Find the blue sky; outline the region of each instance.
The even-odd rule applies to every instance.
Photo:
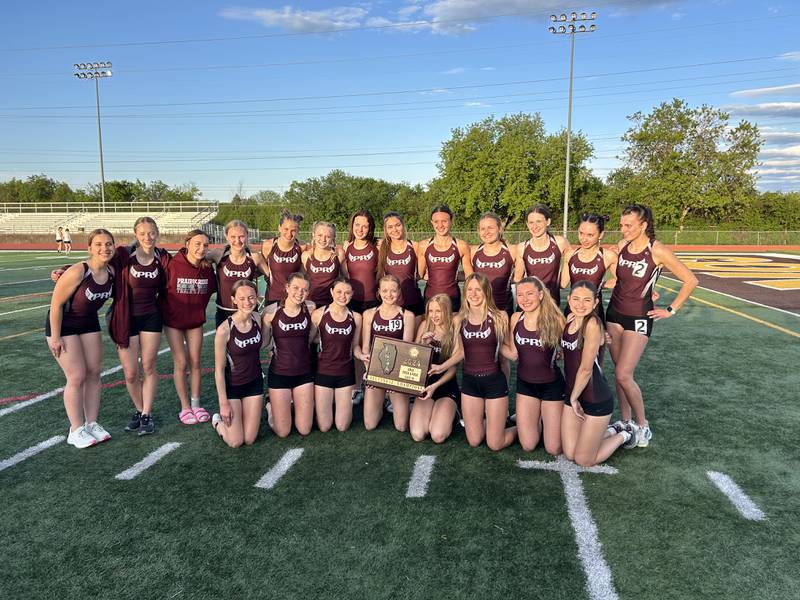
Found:
[[[99,181],[94,83],[73,77],[73,62],[110,60],[114,76],[100,81],[106,179],[160,179],[172,185],[195,183],[207,198],[227,201],[237,192],[249,195],[260,189],[285,190],[292,181],[321,176],[336,167],[358,175],[423,184],[437,175],[438,150],[453,128],[467,126],[489,115],[540,111],[549,131],[565,127],[569,39],[547,33],[550,12],[597,11],[597,32],[576,36],[573,128],[583,131],[596,147],[592,168],[601,178],[618,165],[628,116],[675,97],[721,107],[758,124],[765,138],[759,184],[760,189],[800,190],[800,6],[790,0],[685,2],[602,0],[571,6],[548,0],[421,0],[358,2],[247,3],[140,0],[134,3],[37,1],[4,5],[0,38],[0,181],[41,172],[77,187]]]

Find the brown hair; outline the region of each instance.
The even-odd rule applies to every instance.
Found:
[[[647,225],[645,233],[651,241],[655,241],[656,237],[654,225],[654,220],[652,211],[648,206],[641,204],[635,204],[624,207],[621,215],[636,214],[640,222],[646,222]]]
[[[200,229],[192,229],[186,236],[184,240],[184,247],[188,249],[188,244],[191,239],[199,235],[205,236],[209,241],[210,239],[207,233]],[[199,261],[199,266],[202,268],[211,268],[211,264],[205,257]]]
[[[583,347],[583,342],[587,325],[591,320],[595,320],[600,328],[601,332],[601,338],[602,340],[603,324],[597,312],[597,308],[596,305],[592,312],[588,316],[584,318],[578,333],[577,342],[577,346],[579,349]],[[593,298],[597,301],[597,288],[590,280],[579,280],[570,288],[570,294],[577,289],[585,288],[593,294]]]
[[[92,245],[91,244],[94,238],[99,235],[106,235],[110,237],[112,241],[112,245],[115,241],[113,235],[109,230],[102,228],[98,228],[91,231],[88,235],[87,247]]]
[[[250,280],[246,279],[242,279],[235,281],[231,288],[231,295],[232,299],[234,298],[236,293],[240,288],[245,287],[249,287],[255,291],[257,298],[258,296],[258,291],[256,283]],[[234,300],[233,305],[236,306],[235,302]]]
[[[397,218],[403,226],[403,239],[406,239],[405,222],[401,214],[395,211],[388,211],[383,218],[383,236],[378,255],[378,266],[377,275],[378,279],[382,278],[385,274],[385,269],[388,252],[391,246],[391,242],[386,233],[385,223],[390,218]],[[411,260],[416,261],[416,256],[414,255]]]
[[[368,221],[368,232],[366,238],[367,242],[374,245],[376,243],[375,230],[375,221],[373,216],[369,210],[363,209],[353,213],[349,221],[348,230],[348,241],[351,243],[355,241],[355,237],[353,233],[353,228],[354,222],[356,217],[365,217]]]

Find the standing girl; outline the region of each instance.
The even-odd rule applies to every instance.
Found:
[[[55,240],[57,244],[57,253],[61,253],[63,249],[63,227],[59,226],[56,231]]]
[[[493,300],[498,308],[511,315],[513,311],[513,297],[511,291],[511,283],[516,261],[516,246],[508,247],[502,236],[503,230],[501,218],[493,212],[487,212],[481,216],[478,225],[478,232],[482,243],[470,247],[471,251],[473,271],[484,274],[489,281],[492,289]]]
[[[595,310],[598,301],[597,290],[591,282],[583,280],[575,284],[569,294],[568,300],[572,314],[568,318],[561,337],[566,383],[566,404],[563,408],[562,425],[562,444],[565,457],[581,466],[586,467],[595,465],[607,459],[618,447],[632,448],[636,443],[636,428],[630,425],[618,432],[608,429],[613,407],[613,396],[597,361],[597,356],[603,337],[603,326]]]
[[[301,436],[310,433],[313,424],[314,408],[314,376],[311,365],[310,341],[315,337],[316,332],[306,300],[309,290],[309,279],[303,272],[290,274],[285,289],[285,298],[281,304],[270,306],[264,316],[265,323],[270,326],[274,347],[268,373],[268,382],[271,416],[271,426],[278,437],[285,438],[292,431],[292,405],[294,409],[294,423]]]
[[[414,316],[412,312],[404,309],[398,304],[400,296],[400,283],[394,275],[384,275],[379,281],[379,294],[381,301],[379,306],[365,311],[363,318],[362,337],[363,359],[365,364],[369,361],[372,339],[375,335],[411,342],[414,337]],[[387,392],[383,389],[367,386],[364,397],[364,425],[367,430],[375,429],[383,416],[384,399]],[[388,392],[392,408],[392,413],[395,429],[399,431],[407,431],[409,416],[409,396],[398,392]]]
[[[562,254],[569,249],[569,243],[563,236],[550,234],[549,228],[551,221],[551,212],[544,204],[538,204],[526,210],[526,223],[532,238],[517,245],[517,255],[518,259],[515,270],[515,282],[526,276],[535,276],[544,283],[556,304],[560,306],[559,271],[562,260]]]
[[[281,301],[284,296],[289,275],[302,270],[301,256],[305,247],[297,238],[300,223],[303,219],[302,215],[293,214],[284,209],[279,218],[278,237],[263,241],[261,252],[266,261],[269,275],[269,285],[267,293],[267,305],[275,304]]]
[[[648,446],[652,433],[645,415],[642,391],[634,379],[634,373],[652,332],[653,321],[673,316],[688,299],[698,282],[697,278],[674,254],[667,246],[655,239],[654,221],[651,209],[644,205],[636,204],[624,208],[620,221],[622,239],[618,245],[619,254],[616,265],[617,280],[609,304],[606,318],[612,341],[610,352],[615,365],[616,388],[620,401],[621,422],[613,424],[618,428],[630,420],[632,410],[637,427],[637,445],[642,448]],[[657,279],[664,266],[683,283],[674,301],[665,308],[654,308],[652,294]]]
[[[389,212],[384,216],[383,223],[384,236],[380,243],[377,276],[379,280],[386,275],[393,275],[400,283],[400,305],[414,314],[418,323],[426,309],[425,308],[418,283],[418,244],[406,238],[405,222],[398,212]]]
[[[206,310],[210,297],[216,290],[213,268],[205,258],[210,240],[202,230],[192,230],[186,235],[185,244],[168,264],[167,271],[166,293],[161,297],[161,305],[164,322],[164,329],[173,358],[174,385],[181,405],[181,410],[178,417],[181,423],[188,425],[207,422],[211,417],[200,404],[201,376],[201,358],[203,338],[203,326],[206,320]],[[189,367],[189,385],[187,390],[186,371]]]
[[[257,285],[249,279],[241,279],[231,286],[231,304],[237,308],[217,329],[215,337],[215,380],[219,401],[220,412],[213,415],[212,424],[217,433],[229,447],[236,448],[243,444],[252,445],[257,437],[261,420],[264,389],[263,374],[260,361],[260,352],[266,338],[269,334],[268,328],[262,326],[260,315],[255,310],[258,303]]]
[[[87,260],[73,265],[58,279],[53,292],[45,326],[47,343],[52,354],[64,373],[66,380],[63,393],[65,406],[70,425],[67,442],[78,448],[85,448],[110,439],[110,434],[97,423],[100,400],[100,373],[102,357],[102,346],[98,313],[101,306],[112,296],[114,275],[109,263],[114,255],[114,239],[111,233],[104,229],[96,229],[88,235],[89,256]]]
[[[63,232],[63,237],[64,249],[65,255],[69,255],[71,251],[71,247],[72,243],[71,236],[69,229],[65,228]]]
[[[330,291],[334,281],[338,278],[341,272],[341,266],[344,260],[344,253],[341,248],[336,245],[336,230],[333,224],[323,221],[317,221],[312,228],[312,239],[311,248],[303,252],[301,260],[305,270],[309,277],[310,285],[309,300],[319,307],[329,304],[331,300]]]
[[[445,293],[451,300],[454,312],[458,311],[461,305],[461,294],[458,283],[459,264],[461,264],[465,276],[469,275],[472,271],[469,245],[463,240],[458,240],[451,235],[452,219],[452,210],[446,205],[438,205],[432,211],[430,220],[435,234],[427,242],[419,244],[418,251],[418,265],[420,277],[427,280],[424,297],[428,299],[439,293]]]
[[[377,284],[378,252],[375,234],[375,222],[371,213],[367,210],[361,210],[352,215],[349,225],[349,238],[344,247],[344,263],[347,274],[352,286],[352,298],[349,308],[361,315],[366,309],[377,306]]]

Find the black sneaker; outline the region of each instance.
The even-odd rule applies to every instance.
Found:
[[[125,431],[131,432],[134,431],[138,431],[140,427],[142,415],[140,411],[136,411],[133,416],[125,428]]]
[[[141,414],[140,425],[138,433],[139,436],[153,434],[155,429],[153,420],[151,415],[147,414]]]

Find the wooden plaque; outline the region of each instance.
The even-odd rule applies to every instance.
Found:
[[[408,342],[380,336],[373,336],[369,365],[367,369],[366,384],[388,390],[417,395],[421,393],[425,387],[432,354],[431,346]]]

